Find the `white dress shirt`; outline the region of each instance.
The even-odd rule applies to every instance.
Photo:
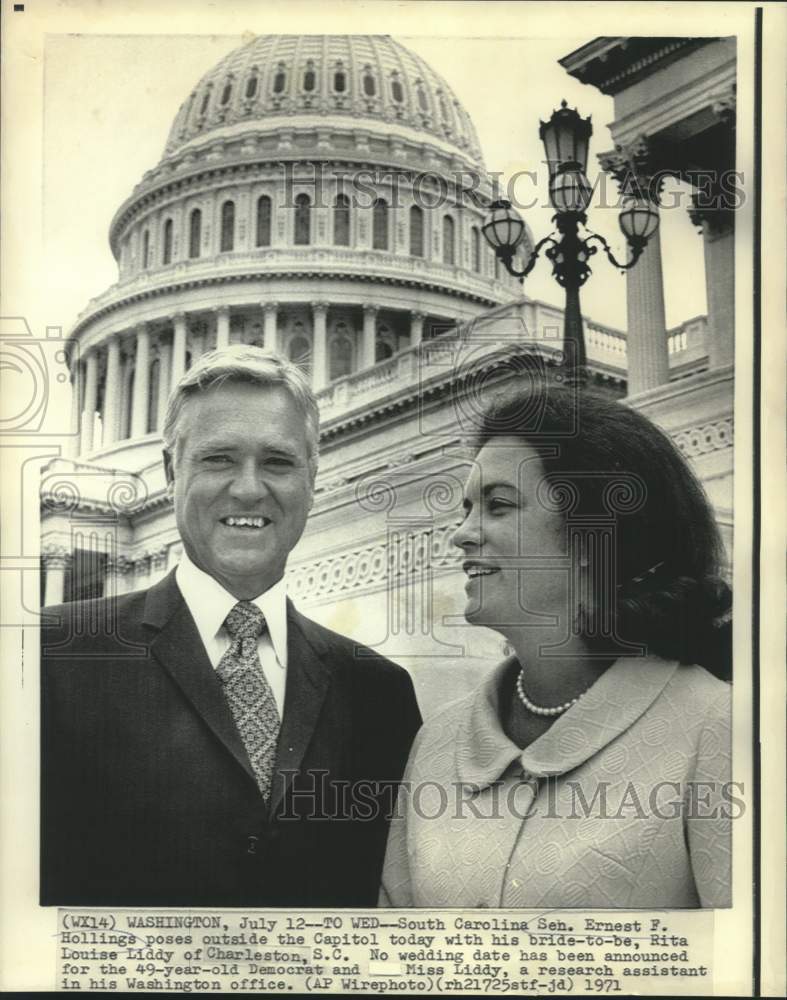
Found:
[[[213,578],[195,565],[184,552],[177,567],[175,578],[184,600],[195,622],[210,662],[215,669],[230,645],[231,639],[224,626],[227,615],[238,601]],[[258,653],[264,673],[270,685],[281,717],[283,713],[286,681],[287,655],[286,584],[283,578],[251,602],[261,610],[268,626],[258,639]]]

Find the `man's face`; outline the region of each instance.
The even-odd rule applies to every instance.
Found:
[[[241,601],[255,598],[283,577],[287,558],[303,532],[313,496],[304,417],[288,391],[280,386],[264,387],[242,382],[230,383],[192,395],[184,403],[178,423],[175,456],[164,455],[167,477],[173,487],[177,527],[189,558]]]

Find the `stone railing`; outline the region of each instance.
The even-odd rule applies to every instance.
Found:
[[[696,352],[701,350],[707,352],[707,317],[703,316],[686,321],[679,326],[668,331],[668,352],[670,357],[691,350]]]
[[[366,407],[402,391],[423,388],[426,383],[472,378],[473,373],[493,362],[493,356],[498,355],[502,360],[511,358],[512,353],[537,355],[545,360],[560,351],[560,344],[548,345],[523,344],[517,336],[517,328],[500,325],[498,335],[494,335],[494,326],[477,327],[470,323],[401,351],[396,355],[362,371],[343,377],[316,394],[324,423],[342,417],[357,408]],[[474,331],[482,331],[475,337]]]
[[[588,321],[585,325],[585,336],[587,352],[590,358],[611,356],[621,365],[625,365],[626,349],[626,338],[622,332]]]
[[[294,271],[298,274],[318,273],[326,275],[348,271],[361,277],[383,280],[432,283],[464,296],[473,296],[488,302],[495,300],[504,301],[512,296],[513,288],[503,281],[494,280],[461,267],[448,265],[439,261],[368,249],[344,249],[332,247],[311,246],[300,248],[262,248],[229,252],[214,256],[179,261],[168,266],[136,274],[118,281],[105,292],[91,300],[78,317],[75,326],[79,327],[97,312],[124,300],[186,282],[235,280],[249,273]]]

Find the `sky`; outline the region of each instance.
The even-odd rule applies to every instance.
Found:
[[[181,103],[204,73],[245,39],[241,34],[123,34],[50,34],[45,41],[44,83],[42,240],[45,257],[49,321],[68,329],[91,297],[101,293],[117,279],[116,266],[107,242],[111,217],[143,175],[159,161],[172,122]],[[488,170],[502,171],[504,181],[518,171],[536,170],[544,156],[537,128],[564,99],[593,121],[589,170],[594,168],[596,155],[613,147],[607,126],[614,118],[613,100],[569,77],[556,61],[595,36],[591,28],[555,37],[529,34],[524,15],[520,35],[478,37],[462,34],[415,33],[412,17],[395,37],[423,57],[449,83],[475,123]],[[667,322],[669,327],[706,312],[702,240],[683,209],[663,214],[661,233]],[[584,317],[625,329],[625,278],[599,254],[593,260],[593,272],[581,293]],[[525,179],[515,190],[523,198],[538,198],[539,205],[523,213],[536,241],[553,229],[545,191]],[[549,263],[542,259],[526,282],[526,294],[562,306],[564,294],[552,277]],[[589,226],[607,237],[620,258],[626,253],[614,208],[593,207],[589,214]]]

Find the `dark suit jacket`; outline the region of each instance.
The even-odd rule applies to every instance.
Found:
[[[148,591],[46,609],[42,640],[42,905],[373,906],[376,902],[389,812],[420,717],[409,676],[402,668],[288,609],[288,672],[277,768],[269,809],[261,798],[245,751],[191,615],[171,573]]]

